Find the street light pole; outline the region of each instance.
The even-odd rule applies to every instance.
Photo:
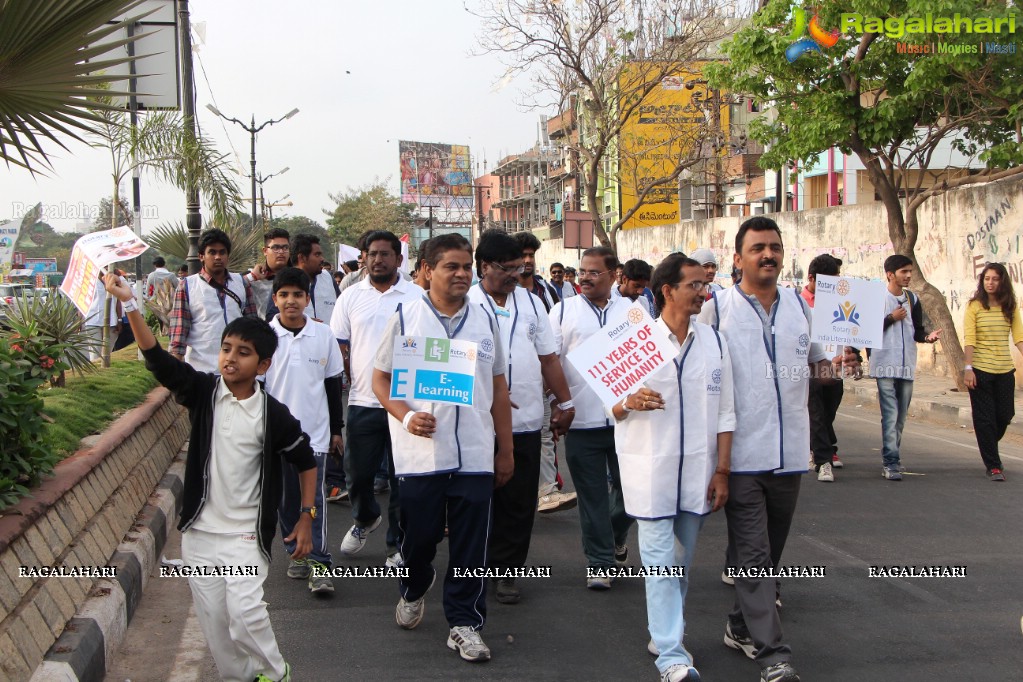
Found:
[[[250,142],[251,155],[250,159],[251,171],[252,229],[256,229],[256,155],[255,150],[256,134],[265,127],[289,119],[299,112],[298,108],[293,109],[281,118],[268,120],[256,127],[254,113],[251,119],[251,124],[247,125],[238,119],[226,116],[211,104],[207,104],[207,109],[223,119],[237,124],[250,133]]]
[[[272,178],[283,174],[290,170],[290,167],[286,167],[274,173],[264,176],[253,175],[255,184],[257,182],[259,186],[260,202],[263,207],[262,214],[264,222],[266,219],[266,206],[264,197],[263,186],[265,182]],[[255,204],[253,207],[253,213],[255,216]]]

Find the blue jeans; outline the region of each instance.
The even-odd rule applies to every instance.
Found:
[[[876,378],[878,390],[882,425],[882,451],[883,467],[899,467],[901,438],[913,392],[913,380],[889,378]]]
[[[327,545],[327,511],[324,505],[324,480],[325,462],[328,457],[326,453],[314,452],[317,468],[315,504],[317,515],[312,522],[312,549],[308,558],[330,567],[332,563],[332,558]],[[278,513],[282,539],[290,535],[300,517],[299,509],[301,505],[301,491],[298,473],[294,465],[286,463],[282,466],[283,482],[283,494]],[[289,555],[293,553],[295,546],[295,541],[284,544]]]
[[[686,575],[682,577],[658,576],[647,576],[645,580],[648,626],[652,638],[660,653],[656,661],[657,669],[662,673],[674,664],[693,665],[682,648],[685,625],[684,608],[688,585],[688,573],[694,558],[697,538],[705,517],[687,513],[681,513],[672,518],[653,520],[637,520],[639,545],[643,565],[647,567],[684,566]],[[677,552],[675,541],[676,537],[679,543]]]

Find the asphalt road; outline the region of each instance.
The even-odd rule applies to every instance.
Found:
[[[826,577],[784,579],[782,619],[802,680],[1023,680],[1023,567],[1022,442],[1002,442],[1008,483],[988,482],[971,431],[910,421],[903,440],[903,461],[912,473],[899,483],[881,478],[878,413],[846,403],[837,422],[844,467],[831,485],[806,476],[783,564],[826,566]],[[647,643],[643,579],[620,579],[608,593],[585,590],[585,563],[580,546],[577,510],[537,517],[530,557],[531,564],[552,567],[550,579],[520,580],[524,599],[516,606],[499,605],[491,596],[484,638],[494,653],[487,664],[466,664],[445,647],[447,630],[438,587],[427,596],[426,618],[415,631],[403,631],[393,621],[398,588],[396,579],[336,579],[334,597],[319,598],[306,592],[304,582],[286,579],[283,552],[277,551],[266,595],[278,640],[297,680],[549,679],[556,680],[658,680]],[[153,578],[107,680],[214,680],[217,673],[190,610],[190,598],[185,580]],[[707,518],[690,576],[686,642],[705,681],[758,680],[757,665],[721,643],[726,615],[732,604],[732,589],[719,581],[726,541],[724,517],[720,512]],[[966,578],[870,578],[869,566],[966,566]],[[343,563],[362,566],[383,565],[384,537],[382,525],[363,552]],[[350,506],[329,505],[331,546],[336,548],[350,524]],[[634,529],[630,538],[631,564],[639,565]],[[446,566],[446,546],[440,546],[437,565]],[[172,543],[167,556],[178,556]]]

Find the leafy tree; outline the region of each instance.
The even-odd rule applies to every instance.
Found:
[[[658,124],[662,129],[656,147],[628,133],[644,105],[657,105],[663,79],[688,71],[694,63],[707,58],[715,44],[727,35],[727,21],[712,4],[689,0],[580,0],[570,3],[559,0],[491,0],[477,12],[484,25],[480,37],[481,50],[499,55],[509,64],[505,79],[522,74],[535,85],[534,101],[552,100],[561,112],[577,96],[580,134],[565,145],[581,164],[581,190],[593,220],[595,234],[602,244],[616,249],[616,232],[646,204],[674,200],[680,174],[718,150],[710,144],[716,139],[714,128],[723,104],[719,96],[710,97],[703,82],[698,99],[702,104],[687,121],[671,116],[660,117]],[[635,193],[635,202],[606,230],[599,193],[613,181]],[[661,158],[663,163],[648,163],[653,154]]]
[[[23,251],[28,258],[40,258],[49,257],[56,258],[58,271],[65,272],[69,261],[70,251],[74,244],[82,235],[78,233],[63,233],[57,231],[47,223],[39,222],[29,227],[23,228],[15,247],[17,251]]]
[[[132,209],[127,200],[123,198],[118,198],[119,208],[117,217],[112,216],[113,208],[112,198],[107,197],[100,199],[96,215],[92,217],[92,231],[108,230],[119,226],[126,225],[132,228],[134,218]]]
[[[770,146],[759,162],[765,168],[778,169],[791,160],[814,165],[822,152],[833,146],[860,159],[886,210],[889,236],[896,252],[911,258],[916,266],[914,281],[927,315],[943,330],[942,344],[954,375],[962,385],[963,353],[946,300],[916,261],[915,249],[920,233],[918,210],[925,200],[948,190],[1023,173],[1023,88],[1017,56],[967,52],[899,53],[897,43],[937,43],[937,36],[909,32],[896,39],[873,33],[834,33],[838,44],[823,51],[811,51],[790,62],[784,53],[796,38],[790,19],[803,12],[793,0],[776,0],[768,4],[723,48],[731,62],[707,70],[713,83],[749,95],[772,110],[750,126],[750,136]],[[898,17],[924,16],[1007,17],[1012,9],[1004,1],[944,0],[937,5],[923,0],[893,0],[882,5],[868,0],[820,0],[815,6],[819,26],[840,26],[840,14],[857,12],[865,16]],[[944,143],[985,166],[979,171],[951,173],[935,181],[936,173],[947,169],[934,153]]]
[[[136,4],[135,0],[3,0],[0,4],[0,160],[34,171],[50,164],[42,142],[47,139],[67,149],[59,133],[81,141],[80,133],[93,131],[102,120],[93,109],[110,106],[87,102],[86,97],[104,94],[100,87],[118,79],[96,73],[96,59],[106,54],[129,22],[107,23]],[[104,69],[129,61],[126,55],[123,59],[103,60]]]
[[[323,209],[327,217],[328,232],[333,243],[346,243],[353,246],[361,234],[368,230],[389,230],[399,235],[408,233],[411,228],[415,205],[402,203],[399,198],[391,194],[387,188],[386,181],[377,181],[360,189],[352,189],[328,195],[336,205],[332,210]]]

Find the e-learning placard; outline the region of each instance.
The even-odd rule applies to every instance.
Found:
[[[473,405],[476,363],[480,350],[476,343],[464,340],[416,336],[399,336],[394,339],[390,397],[399,400],[415,400],[466,406]]]

